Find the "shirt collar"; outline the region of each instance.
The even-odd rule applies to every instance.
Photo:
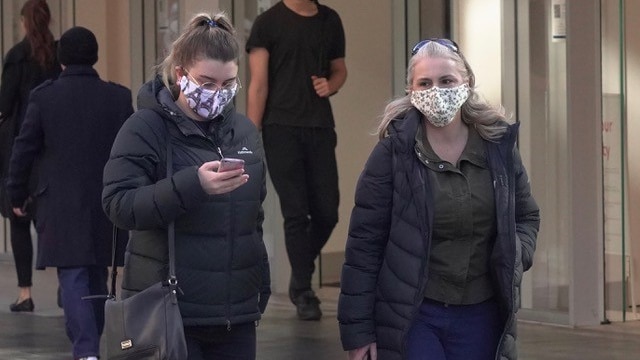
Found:
[[[488,166],[485,146],[483,138],[479,134],[474,126],[468,126],[469,131],[466,145],[460,157],[460,161],[467,161],[477,166],[485,168]],[[431,162],[442,162],[443,160],[435,153],[427,139],[423,124],[417,128],[415,139],[416,143],[416,149],[418,153],[422,153],[425,159]]]
[[[483,139],[477,131],[475,126],[469,126],[469,131],[467,143],[464,150],[461,156],[460,160],[466,160],[478,166],[486,168],[487,166],[487,156],[486,152],[485,143]]]

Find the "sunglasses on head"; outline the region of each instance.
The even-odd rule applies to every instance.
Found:
[[[419,42],[414,46],[411,52],[411,56],[414,56],[422,47],[431,42],[435,42],[446,47],[454,52],[459,54],[458,45],[453,41],[448,39],[438,38],[429,38],[431,39],[426,39]]]

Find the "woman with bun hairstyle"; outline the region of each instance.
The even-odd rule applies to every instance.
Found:
[[[239,45],[233,27],[224,15],[201,13],[191,19],[159,67],[155,79],[143,85],[138,94],[138,110],[123,125],[113,145],[111,155],[104,172],[103,208],[112,221],[119,227],[130,231],[121,293],[124,299],[168,277],[167,228],[172,221],[175,225],[175,267],[179,291],[178,300],[184,325],[189,360],[235,359],[250,360],[256,358],[256,324],[264,311],[270,294],[270,280],[268,258],[262,235],[263,212],[262,203],[266,195],[266,172],[259,132],[250,120],[236,111],[232,100],[241,87],[238,72]],[[244,162],[244,167],[220,172],[222,158],[236,158]],[[171,176],[166,178],[167,150],[172,153]]]

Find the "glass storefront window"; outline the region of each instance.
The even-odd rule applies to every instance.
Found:
[[[180,12],[178,0],[156,0],[156,32],[155,36],[156,40],[156,63],[160,63],[167,55],[172,43],[178,38],[181,29],[179,20]]]
[[[640,259],[640,243],[637,239],[639,232],[633,220],[638,217],[638,208],[635,204],[639,194],[637,189],[640,173],[634,163],[639,157],[640,148],[633,143],[627,141],[627,136],[637,130],[637,116],[640,108],[626,100],[639,93],[638,84],[627,80],[638,74],[638,51],[640,50],[639,37],[630,31],[626,19],[636,19],[640,14],[640,7],[636,1],[620,0],[601,0],[602,16],[602,82],[603,104],[602,140],[603,144],[602,155],[604,195],[604,244],[605,266],[605,307],[607,319],[615,321],[638,320],[639,316],[637,306],[640,301],[638,292],[640,277],[637,270],[637,264]]]
[[[525,275],[521,292],[522,306],[530,319],[551,322],[568,323],[570,302],[570,221],[567,215],[570,210],[570,177],[565,176],[570,169],[567,109],[567,52],[565,26],[565,2],[561,0],[540,0],[518,1],[508,5],[506,1],[449,0],[444,8],[451,12],[451,19],[446,19],[444,33],[449,33],[460,44],[473,67],[482,93],[491,103],[507,105],[507,112],[513,114],[513,120],[521,123],[520,150],[531,180],[532,190],[540,206],[543,217],[533,268]],[[512,43],[505,39],[505,25],[509,23],[517,29],[517,34]],[[420,12],[424,12],[442,3],[434,0],[422,0]],[[420,26],[420,36],[428,36],[434,31],[432,27]],[[484,29],[480,36],[478,28]],[[507,8],[513,13],[504,13]]]
[[[528,47],[527,58],[519,59],[519,67],[528,70],[525,77],[520,79],[518,102],[527,106],[520,106],[518,116],[521,122],[528,121],[531,134],[531,163],[528,169],[533,190],[544,218],[539,233],[534,265],[529,274],[531,289],[523,299],[523,308],[554,314],[569,312],[569,241],[570,231],[568,222],[569,200],[568,196],[569,178],[566,174],[569,170],[567,128],[566,40],[563,35],[563,27],[564,17],[563,2],[555,0],[529,0],[524,9],[520,9],[518,22],[529,25],[517,39],[518,47]]]

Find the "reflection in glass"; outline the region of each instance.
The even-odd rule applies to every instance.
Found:
[[[176,40],[179,35],[180,28],[179,23],[179,0],[156,0],[156,63],[160,63],[167,55],[172,43]]]

